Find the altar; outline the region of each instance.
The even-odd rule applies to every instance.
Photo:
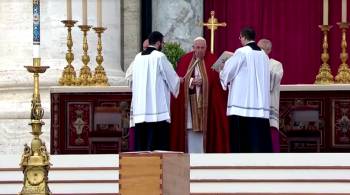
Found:
[[[123,141],[122,146],[122,151],[129,151],[129,111],[131,100],[131,92],[127,86],[93,87],[57,87],[50,87],[51,99],[51,154],[88,154],[88,148],[87,133],[94,126],[93,121],[93,111],[95,107],[121,107],[123,111],[122,120]],[[321,152],[350,152],[350,134],[349,130],[350,122],[350,84],[333,84],[331,85],[281,85],[280,111],[279,115],[280,121],[280,135],[281,151],[286,152],[286,138],[285,134],[290,128],[290,108],[294,105],[316,105],[319,107],[320,121],[319,127],[322,132],[321,145]],[[116,144],[101,144],[98,149],[97,153],[116,153]],[[315,144],[299,144],[297,147],[297,152],[315,152]],[[76,131],[77,126],[76,122],[78,118],[82,119],[83,123],[81,132]],[[308,128],[307,123],[304,128]]]
[[[322,132],[321,135],[321,152],[350,152],[350,133],[349,129],[350,121],[350,84],[331,84],[327,85],[281,85],[280,90],[281,90],[280,97],[280,111],[279,115],[280,123],[280,140],[282,152],[286,150],[286,141],[285,132],[290,129],[290,112],[291,106],[304,105],[317,105],[319,108],[319,127]],[[315,152],[316,144],[308,144],[306,145],[302,144],[299,146],[300,152]]]
[[[50,137],[51,141],[50,154],[88,154],[89,145],[88,140],[88,132],[92,130],[94,126],[93,119],[95,107],[121,107],[122,111],[121,124],[120,124],[122,132],[122,151],[129,151],[129,111],[131,100],[131,92],[127,86],[93,87],[95,86],[83,87],[72,87],[74,86],[64,87],[56,86],[50,88],[51,98],[51,120]],[[106,144],[100,144],[97,149],[97,153],[117,153],[117,144],[111,143]],[[103,124],[107,128],[112,124]],[[102,130],[106,128],[98,127]],[[78,132],[78,128],[82,128]],[[81,121],[81,124],[76,122]]]

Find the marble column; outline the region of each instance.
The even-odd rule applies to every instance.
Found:
[[[199,36],[203,36],[203,28],[199,27],[199,23],[203,21],[203,0],[176,0],[178,1],[170,0],[152,0],[152,30],[156,30],[160,32],[165,36],[166,42],[179,42],[185,50],[190,51],[192,50],[191,46],[194,39]]]
[[[28,125],[30,118],[30,102],[33,91],[33,74],[28,73],[23,66],[32,65],[32,31],[33,25],[32,6],[33,0],[14,0],[10,1],[0,1],[0,6],[3,11],[0,12],[0,18],[2,22],[0,26],[0,128],[0,155],[5,154],[22,154],[23,144],[30,141],[32,137],[30,133],[31,129]],[[67,30],[60,21],[66,19],[66,1],[62,0],[41,0],[41,66],[49,65],[50,67],[45,74],[40,75],[40,84],[42,105],[45,110],[43,132],[42,139],[46,142],[48,147],[50,143],[50,97],[49,90],[50,86],[57,86],[60,77],[63,69],[67,63],[65,59]],[[111,1],[103,1],[103,26],[108,27],[102,38],[104,60],[103,65],[104,66],[111,85],[125,85],[124,74],[121,68],[121,24],[120,17],[121,8],[120,0],[115,0]],[[76,59],[72,63],[78,73],[83,64],[81,60],[83,35],[78,27],[74,27],[72,31],[72,35],[74,43],[73,50]],[[89,53],[91,60],[89,65],[93,71],[96,66],[95,58],[97,53],[97,37],[93,30],[88,33]],[[88,24],[96,27],[96,0],[88,0]],[[82,24],[82,16],[81,1],[73,1],[73,19],[78,21],[77,25]]]
[[[141,38],[141,1],[139,0],[123,0],[123,6],[124,8],[122,14],[123,20],[122,21],[123,26],[122,28],[123,34],[122,39],[123,37],[123,57],[122,59],[123,69],[125,73],[127,69],[136,56],[136,54],[140,52],[141,46],[140,42],[142,41]]]

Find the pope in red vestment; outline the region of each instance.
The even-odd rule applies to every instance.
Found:
[[[206,43],[204,38],[197,38],[194,42],[193,49],[195,50],[183,56],[178,63],[176,71],[179,77],[183,77],[185,81],[181,83],[179,94],[177,98],[171,97],[171,144],[171,150],[187,152],[191,153],[188,141],[192,142],[192,139],[198,139],[198,137],[190,138],[194,135],[200,135],[198,144],[202,145],[200,153],[229,153],[229,119],[226,113],[226,109],[228,92],[223,90],[221,86],[218,73],[211,68],[218,58],[214,55],[206,51]],[[188,124],[188,123],[190,123],[190,130]]]

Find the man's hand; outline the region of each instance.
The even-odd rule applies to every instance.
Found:
[[[196,78],[194,78],[191,84],[193,86],[200,86],[202,83],[202,78],[198,77]]]

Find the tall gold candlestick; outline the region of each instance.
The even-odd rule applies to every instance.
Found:
[[[334,83],[334,78],[331,72],[330,66],[327,64],[328,58],[329,60],[329,55],[327,51],[328,47],[328,43],[327,38],[328,33],[332,27],[331,25],[319,25],[319,27],[323,33],[324,35],[323,48],[323,52],[321,56],[323,63],[320,68],[319,71],[318,76],[317,74],[315,83],[318,84],[330,84]]]
[[[66,25],[64,26],[68,28],[67,43],[68,51],[66,54],[66,60],[68,63],[68,64],[64,69],[62,73],[62,78],[60,78],[59,83],[60,86],[75,86],[76,80],[76,72],[71,64],[74,59],[74,54],[72,53],[72,49],[73,43],[71,33],[71,28],[74,27],[74,26],[77,21],[71,20],[63,20],[65,21],[60,21]]]
[[[40,93],[39,86],[39,74],[44,73],[50,67],[46,66],[25,66],[27,71],[34,74],[34,87],[32,99],[31,104],[31,120],[29,124],[33,128],[31,133],[34,137],[31,142],[30,148],[27,143],[25,144],[20,164],[22,170],[24,174],[24,185],[19,195],[38,194],[51,194],[48,184],[48,175],[50,168],[52,165],[50,162],[50,155],[47,150],[46,144],[39,138],[42,133],[42,126],[46,124],[42,120],[44,114],[44,110],[41,105]]]
[[[348,58],[348,54],[346,51],[347,46],[346,37],[346,31],[350,24],[349,23],[341,22],[342,23],[337,23],[342,30],[342,43],[341,41],[342,53],[340,54],[340,58],[342,62],[343,63],[339,66],[338,73],[335,78],[335,82],[341,84],[345,84],[350,83],[350,72],[349,67],[346,62]]]
[[[104,61],[102,54],[102,45],[101,34],[107,29],[103,27],[96,27],[92,29],[97,33],[98,37],[98,44],[97,49],[98,53],[96,57],[97,67],[96,66],[93,78],[93,85],[96,86],[109,86],[108,79],[108,78],[104,69],[102,66],[102,62]]]
[[[76,85],[79,86],[90,86],[92,81],[92,74],[90,69],[88,66],[89,61],[90,63],[90,58],[88,54],[87,55],[88,48],[87,37],[87,33],[91,28],[92,26],[85,25],[81,25],[79,26],[78,26],[84,34],[83,35],[83,50],[84,52],[82,58],[83,66],[80,70],[79,78],[77,80]]]

